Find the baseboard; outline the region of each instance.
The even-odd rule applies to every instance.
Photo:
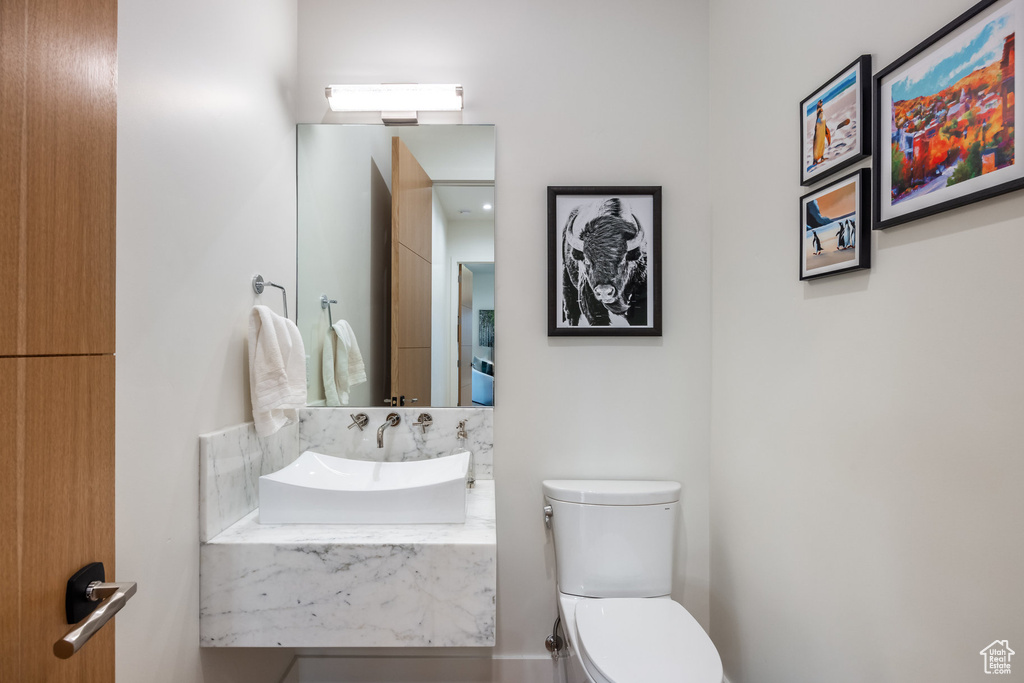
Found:
[[[438,656],[418,657],[299,655],[282,683],[532,683],[562,683],[561,666],[546,657],[478,657],[464,656],[450,657]]]

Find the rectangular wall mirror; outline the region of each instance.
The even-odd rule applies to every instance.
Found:
[[[375,125],[301,124],[297,128],[297,321],[307,352],[307,401],[312,406],[379,406],[393,397],[403,397],[405,406],[492,406],[495,380],[494,221],[495,127],[462,124],[395,127]],[[350,383],[362,369],[367,381]],[[353,337],[363,364],[351,352]]]

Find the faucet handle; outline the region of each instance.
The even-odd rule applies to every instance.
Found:
[[[431,415],[427,413],[421,413],[418,417],[418,421],[413,423],[414,426],[420,426],[424,434],[425,434],[427,427],[431,426],[433,422],[433,419]]]
[[[351,429],[354,427],[358,427],[361,432],[368,423],[369,419],[368,414],[362,413],[350,414],[351,421],[353,422],[346,428]]]
[[[456,436],[457,439],[468,439],[468,434],[466,430],[466,426],[467,420],[460,420],[458,424]]]

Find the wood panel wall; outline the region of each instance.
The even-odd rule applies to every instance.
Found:
[[[407,406],[412,398],[418,399],[415,406],[428,407],[431,401],[431,324],[432,194],[432,181],[401,139],[392,137],[392,265],[391,328],[391,395],[405,397]]]
[[[4,567],[9,596],[0,612],[0,681],[106,683],[114,680],[114,631],[109,624],[68,661],[55,658],[51,647],[69,628],[63,615],[66,579],[92,560],[104,562],[108,580],[114,580],[114,409],[117,20],[117,0],[3,0],[0,4],[0,272],[5,276],[0,297],[0,560]]]

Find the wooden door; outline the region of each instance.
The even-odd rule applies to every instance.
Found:
[[[7,283],[0,298],[0,356],[113,353],[114,341],[114,303],[116,123],[116,0],[3,0],[0,4],[0,240],[0,270]]]
[[[56,356],[0,359],[0,428],[6,441],[0,461],[0,527],[4,539],[0,546],[8,583],[16,587],[17,600],[7,601],[2,611],[3,638],[0,642],[0,681],[100,683],[114,681],[114,623],[109,623],[68,660],[57,659],[52,646],[69,630],[64,611],[66,581],[81,567],[95,561],[103,562],[108,582],[114,579],[114,356],[107,354],[93,356]]]
[[[391,395],[405,397],[405,405],[412,405],[412,399],[417,399],[415,406],[429,406],[431,399],[431,264],[432,232],[432,181],[400,138],[394,136],[392,150],[391,330]]]
[[[458,336],[459,360],[458,364],[459,372],[459,406],[472,406],[472,386],[473,334],[472,324],[473,274],[466,266],[460,264],[459,281],[459,315]]]
[[[114,580],[114,304],[117,0],[3,0],[0,4],[0,270],[7,278],[6,293],[0,297],[0,560],[9,592],[0,613],[0,682],[105,683],[114,680],[114,631],[109,623],[69,660],[56,659],[52,647],[69,629],[63,614],[66,582],[84,564],[103,561],[108,582]]]

